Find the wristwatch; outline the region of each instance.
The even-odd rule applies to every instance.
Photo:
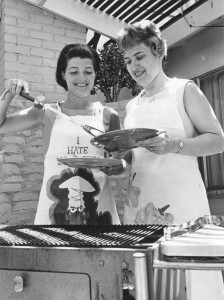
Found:
[[[179,150],[176,152],[175,151],[176,154],[181,152],[184,146],[184,144],[182,140],[180,138],[178,141]]]

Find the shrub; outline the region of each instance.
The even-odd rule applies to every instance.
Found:
[[[101,76],[98,76],[97,82],[93,90],[93,94],[96,94],[97,90],[99,90],[104,94],[106,98],[105,102],[117,102],[121,89],[125,87],[131,90],[132,95],[134,96],[138,94],[140,90],[137,86],[135,81],[132,78],[128,72],[123,58],[123,52],[119,50],[119,49],[116,43],[111,42],[105,46],[102,50],[99,50],[99,55],[101,59]]]

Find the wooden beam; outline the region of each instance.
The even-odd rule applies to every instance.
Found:
[[[24,0],[24,1],[35,5],[41,7],[46,10],[64,18],[70,21],[74,22],[83,26],[106,36],[110,38],[115,38],[118,31],[126,25],[126,23],[119,20],[105,13],[77,0],[47,0],[42,3],[40,3],[44,1],[38,0]]]
[[[79,24],[87,28],[97,32],[109,38],[115,39],[119,30],[127,25],[126,23],[115,18],[78,0],[24,0],[24,1],[40,7],[46,10],[71,21]],[[179,20],[164,30],[163,33],[164,38],[167,39],[168,47],[175,46],[178,42],[182,41],[202,29],[202,28],[196,26],[204,26],[213,22],[224,16],[224,0],[214,0],[216,1],[209,0]],[[192,28],[189,24],[193,25]]]
[[[26,1],[26,0],[24,1],[27,2],[36,6],[38,6],[42,7],[43,5],[47,0],[32,0],[28,1],[30,0]]]
[[[215,21],[219,19],[224,17],[224,1],[220,0],[212,1],[210,0],[201,5],[181,19],[176,22],[167,28],[162,32],[163,36],[167,41],[168,47],[173,46],[194,34],[204,28],[199,26],[205,26],[211,24]]]

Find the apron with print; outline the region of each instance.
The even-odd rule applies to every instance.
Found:
[[[43,183],[41,191],[35,220],[35,224],[54,224],[58,225],[69,224],[94,224],[98,225],[105,224],[119,224],[119,220],[113,195],[107,176],[101,171],[97,169],[75,167],[75,168],[60,164],[57,159],[64,158],[103,158],[105,154],[103,149],[98,149],[90,144],[90,141],[93,137],[82,128],[74,123],[68,121],[57,115],[55,118],[51,133],[50,140],[44,163],[44,172]],[[88,125],[104,131],[103,120],[103,106],[98,102],[94,104],[95,112],[94,116],[70,116],[76,123]],[[60,111],[59,104],[56,108]]]

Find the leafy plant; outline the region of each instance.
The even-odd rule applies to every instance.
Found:
[[[106,98],[105,102],[117,102],[121,89],[125,87],[131,90],[132,95],[134,96],[138,94],[140,90],[137,86],[135,81],[132,78],[128,72],[123,58],[123,52],[119,50],[118,46],[112,42],[104,46],[103,50],[99,50],[99,55],[101,59],[101,73],[97,80],[96,84],[93,91],[93,94],[96,94],[97,90],[99,90],[104,94]]]

